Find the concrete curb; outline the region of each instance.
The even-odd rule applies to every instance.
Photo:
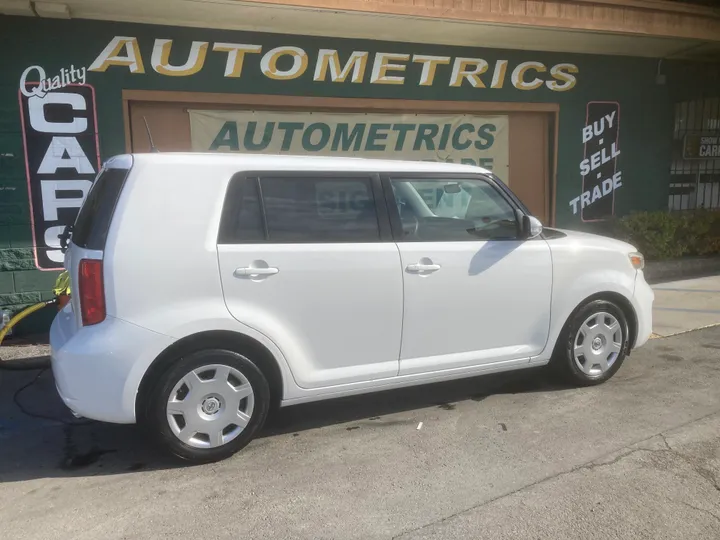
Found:
[[[654,261],[647,261],[644,271],[646,281],[652,284],[678,280],[683,279],[689,279],[720,274],[720,256],[711,256],[709,257],[688,257],[677,259]]]
[[[716,327],[720,326],[720,323],[712,323],[714,324],[705,325],[700,327],[684,330],[665,335],[653,332],[650,337],[650,339],[662,339],[681,335],[689,333]]]

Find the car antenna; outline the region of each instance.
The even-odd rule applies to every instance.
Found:
[[[151,148],[151,152],[158,153],[160,152],[154,144],[150,129],[147,120],[145,116],[143,116],[143,118],[148,136],[150,143]]]

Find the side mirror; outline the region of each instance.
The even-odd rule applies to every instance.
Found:
[[[525,239],[530,239],[534,238],[538,236],[542,233],[543,227],[541,222],[536,218],[532,216],[524,215],[522,223],[523,223],[523,235]]]

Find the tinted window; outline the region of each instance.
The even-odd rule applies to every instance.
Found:
[[[268,240],[273,243],[324,242],[372,242],[380,240],[377,214],[370,179],[360,178],[340,178],[334,179],[297,177],[299,178],[261,178],[260,182],[267,226]]]
[[[227,193],[221,226],[218,241],[221,244],[246,243],[265,242],[265,234],[259,195],[258,182],[257,178],[250,178],[236,177],[231,183]]]
[[[499,239],[513,239],[518,237],[518,223],[514,208],[493,186],[484,180],[466,179],[455,180],[449,179],[430,180],[395,179],[391,181],[399,212],[403,231],[403,241],[457,241]]]
[[[74,224],[72,242],[79,247],[95,250],[104,250],[107,236],[114,211],[128,173],[128,169],[113,169],[104,169],[91,188]]]

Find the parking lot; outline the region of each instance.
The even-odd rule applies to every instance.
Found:
[[[5,539],[89,539],[174,538],[185,535],[205,538],[489,538],[689,538],[708,539],[720,536],[720,326],[651,341],[631,356],[616,377],[604,386],[576,390],[555,385],[542,371],[520,372],[289,408],[276,413],[260,438],[232,459],[211,465],[184,467],[156,452],[135,427],[87,423],[71,418],[56,397],[49,372],[19,394],[18,400],[29,413],[58,419],[45,419],[24,415],[12,400],[16,390],[36,377],[38,372],[0,372],[0,521]]]

